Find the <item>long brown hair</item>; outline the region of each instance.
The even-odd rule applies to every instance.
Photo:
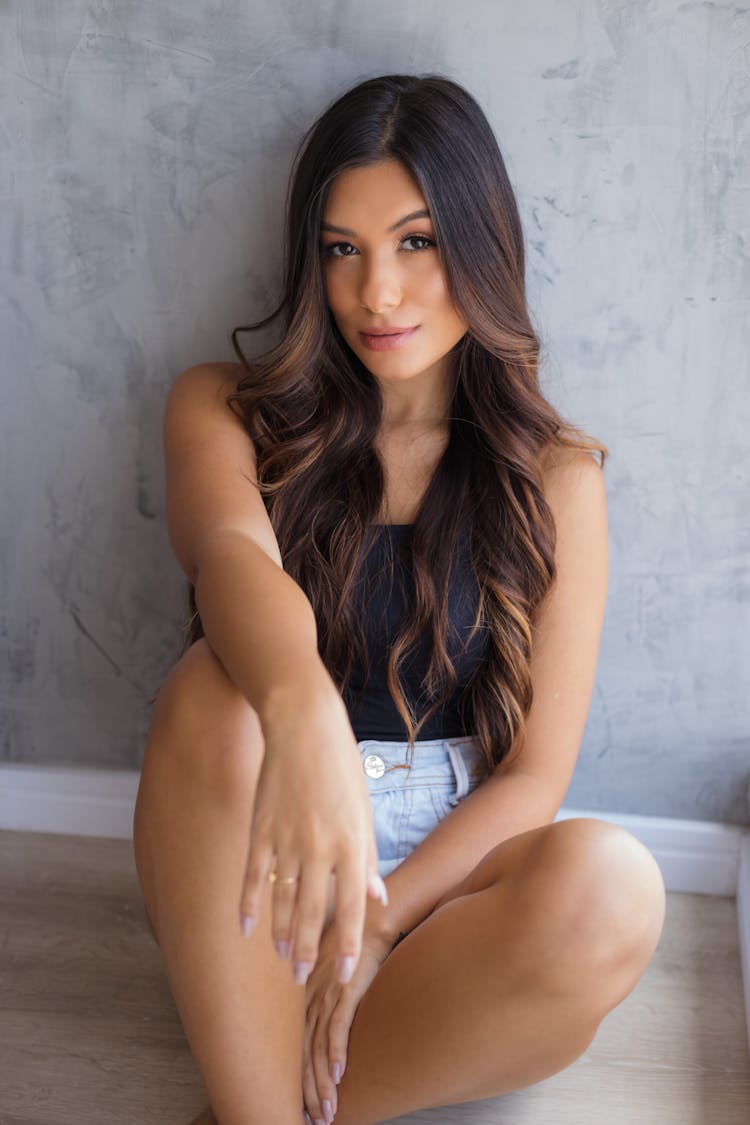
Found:
[[[524,241],[517,205],[495,137],[482,110],[465,89],[445,77],[389,75],[362,82],[333,103],[306,134],[298,152],[288,194],[283,297],[277,309],[263,321],[234,329],[231,339],[244,373],[227,401],[241,417],[256,448],[259,486],[278,540],[285,570],[306,590],[316,614],[320,655],[342,693],[348,684],[355,657],[369,670],[360,579],[383,499],[385,474],[373,444],[382,415],[378,382],[344,342],[326,304],[319,241],[322,214],[332,182],[345,169],[388,159],[399,160],[416,180],[429,206],[451,298],[470,328],[455,349],[455,377],[449,441],[419,508],[411,539],[413,586],[410,609],[388,657],[388,685],[412,746],[424,722],[450,697],[457,681],[448,646],[448,584],[461,529],[469,528],[471,561],[480,594],[473,630],[483,629],[488,637],[485,657],[461,697],[489,769],[520,750],[532,697],[530,669],[533,617],[555,577],[553,516],[543,494],[542,458],[557,446],[599,452],[603,466],[607,448],[564,421],[540,392],[538,372],[540,346],[526,307]],[[404,689],[399,669],[425,630],[432,633],[431,659],[424,686],[432,704],[419,716]],[[279,343],[249,362],[239,345],[238,333],[266,328],[280,317],[284,332]],[[188,644],[202,634],[191,586]]]

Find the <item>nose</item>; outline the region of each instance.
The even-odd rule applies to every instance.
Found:
[[[369,262],[364,262],[360,288],[360,305],[375,315],[398,307],[402,299],[402,285],[395,264],[373,256]]]

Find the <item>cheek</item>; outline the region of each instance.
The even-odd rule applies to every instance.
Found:
[[[468,330],[468,324],[460,313],[455,308],[451,302],[450,307],[450,319],[446,318],[446,327],[450,326],[450,333],[452,337],[461,338]]]
[[[334,271],[330,271],[324,275],[324,284],[326,300],[334,315],[339,311],[344,311],[349,303],[349,288],[341,275]]]
[[[464,334],[468,327],[460,314],[455,307],[444,275],[442,270],[424,277],[423,282],[422,296],[425,303],[439,314],[441,328],[446,337],[460,336]]]
[[[324,271],[323,277],[324,293],[327,305],[328,304],[332,309],[335,303],[335,295],[334,286],[332,286],[331,281],[330,274]]]
[[[431,307],[445,311],[453,309],[453,303],[449,291],[446,278],[442,268],[432,268],[423,272],[417,282],[422,300]]]

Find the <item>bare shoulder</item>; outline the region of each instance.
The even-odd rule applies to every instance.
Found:
[[[552,510],[559,534],[565,526],[572,524],[578,531],[583,527],[594,527],[606,522],[606,489],[603,469],[594,454],[581,450],[558,446],[544,456],[542,462],[543,486],[544,495]]]
[[[224,362],[206,362],[193,365],[183,370],[171,383],[169,398],[186,398],[216,396],[224,398],[228,394],[236,389],[242,370],[239,364]]]
[[[166,473],[166,508],[168,532],[174,552],[190,581],[194,581],[205,545],[221,532],[240,533],[255,541],[281,566],[281,560],[278,544],[258,487],[256,454],[253,443],[242,420],[227,401],[227,395],[236,389],[240,371],[239,365],[224,363],[204,363],[187,368],[177,376],[170,389],[164,411],[163,441]]]
[[[221,442],[227,439],[248,447],[249,456],[255,456],[251,441],[239,414],[227,400],[236,389],[241,373],[240,365],[236,364],[212,362],[196,364],[185,369],[171,382],[164,406],[164,441],[167,452],[187,450],[210,440]]]
[[[602,490],[604,485],[604,472],[595,455],[587,451],[558,445],[547,450],[542,457],[542,469],[545,495],[549,498],[573,493],[580,489],[591,491]]]

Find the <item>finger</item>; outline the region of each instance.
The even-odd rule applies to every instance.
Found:
[[[305,1064],[303,1071],[303,1083],[302,1081],[304,1103],[308,1113],[313,1122],[324,1121],[324,1113],[319,1101],[315,1080],[315,1075],[311,1060]]]
[[[368,897],[374,900],[380,901],[384,907],[388,905],[387,889],[383,880],[377,872],[371,872],[367,879],[367,893]]]
[[[360,956],[366,906],[366,888],[363,857],[352,850],[342,857],[336,871],[336,911],[335,924],[337,932],[337,973],[339,981],[346,983],[352,978]]]
[[[293,972],[295,981],[301,984],[305,983],[317,960],[321,935],[325,919],[330,880],[331,867],[329,862],[308,860],[302,869],[294,916],[293,951]]]
[[[274,856],[270,842],[263,838],[252,834],[240,896],[239,910],[241,930],[246,937],[250,937],[256,925],[268,880],[268,874],[272,867]]]
[[[330,1121],[337,1111],[337,1094],[336,1085],[331,1077],[328,1053],[328,1033],[327,1028],[328,1020],[322,1012],[316,1026],[312,1040],[312,1059],[319,1104],[326,1122]]]
[[[312,1037],[317,1022],[315,1018],[306,1022],[304,1037],[302,1079],[303,1099],[309,1115],[314,1121],[323,1119],[323,1111],[319,1101],[312,1058]]]
[[[271,919],[271,936],[275,948],[281,960],[288,960],[293,946],[293,920],[300,889],[304,881],[298,860],[285,859],[277,854],[274,869],[276,877],[272,882]]]
[[[344,988],[338,1003],[331,1016],[328,1026],[328,1049],[329,1071],[331,1079],[336,1086],[340,1082],[346,1067],[348,1044],[350,1031],[356,1007],[351,998],[348,990]]]
[[[388,899],[386,887],[379,873],[379,860],[373,824],[371,822],[368,834],[367,859],[365,866],[368,897],[380,900],[383,906],[388,906]]]
[[[386,886],[379,873],[379,862],[377,852],[373,850],[369,856],[366,864],[367,880],[367,896],[380,901],[384,907],[388,907],[388,896]]]

